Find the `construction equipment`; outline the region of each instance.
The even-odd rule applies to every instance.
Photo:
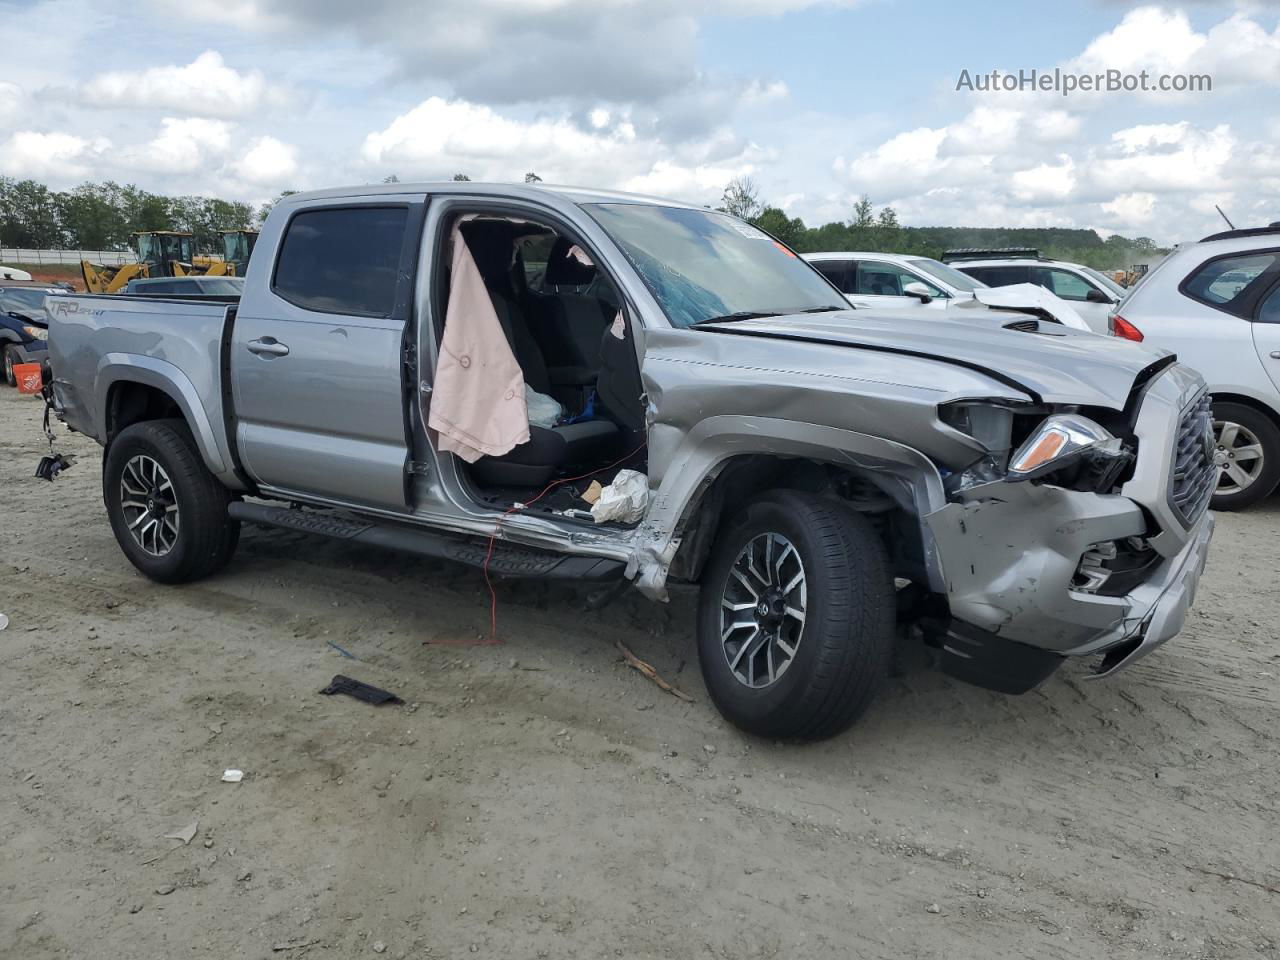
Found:
[[[184,276],[192,267],[192,234],[188,232],[170,231],[142,231],[132,234],[138,257],[137,262],[111,266],[92,263],[86,260],[80,261],[86,289],[91,293],[118,293],[124,289],[129,280],[142,277]]]
[[[188,271],[186,275],[220,276],[236,276],[243,277],[247,268],[250,256],[258,238],[259,232],[255,230],[241,229],[219,230],[222,241],[223,250],[221,258],[205,256],[197,256],[192,262],[193,269]]]

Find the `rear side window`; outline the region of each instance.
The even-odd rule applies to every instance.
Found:
[[[1260,323],[1280,324],[1280,286],[1276,286],[1263,302],[1257,318]]]
[[[1180,290],[1191,298],[1239,316],[1249,316],[1251,302],[1255,302],[1259,292],[1273,280],[1280,262],[1280,251],[1257,251],[1213,259],[1204,264],[1183,281]]]
[[[395,304],[408,212],[405,207],[356,207],[304,211],[294,216],[287,226],[277,261],[273,289],[279,296],[306,310],[378,318],[390,317]]]
[[[1028,282],[1028,267],[1010,266],[1008,267],[960,267],[962,271],[992,287],[1004,286]]]
[[[1056,268],[1033,268],[1031,272],[1031,282],[1049,290],[1062,299],[1074,301],[1085,301],[1089,293],[1094,287],[1080,276],[1069,271]]]
[[[925,286],[930,296],[939,297],[943,295],[936,286],[895,265],[879,261],[862,261],[857,264],[855,294],[862,295],[903,296],[903,288],[910,283],[919,283]]]
[[[812,265],[840,291],[847,294],[853,292],[852,277],[852,261],[824,260],[826,261],[813,261]]]

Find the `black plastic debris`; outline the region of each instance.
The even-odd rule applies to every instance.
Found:
[[[74,457],[57,454],[42,457],[35,471],[35,477],[49,481],[53,481],[61,472],[73,466],[75,461]]]
[[[395,704],[404,704],[403,700],[394,694],[384,690],[343,675],[335,675],[329,685],[319,692],[324,695],[345,694],[370,704],[379,705],[390,703]]]

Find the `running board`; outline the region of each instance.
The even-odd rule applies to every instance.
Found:
[[[228,506],[228,514],[237,520],[325,536],[363,545],[390,549],[436,559],[448,560],[483,569],[489,549],[488,542],[448,535],[408,525],[374,521],[350,515],[235,501]],[[525,548],[497,541],[487,565],[492,574],[508,578],[559,579],[596,582],[614,580],[622,577],[626,565],[617,560],[559,554]]]

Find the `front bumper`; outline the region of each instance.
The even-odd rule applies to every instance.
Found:
[[[1109,675],[1179,633],[1206,561],[1214,520],[1207,510],[1188,523],[1173,513],[1170,502],[1171,455],[1181,416],[1199,397],[1202,384],[1184,368],[1174,367],[1151,384],[1138,417],[1139,459],[1132,479],[1116,494],[1098,495],[1043,484],[994,482],[967,490],[961,498],[925,518],[944,578],[957,652],[996,663],[1004,653],[1030,647],[1056,663],[1062,658],[1105,654],[1098,675]],[[1098,545],[1130,538],[1145,538],[1159,559],[1139,583],[1122,596],[1106,596],[1077,588],[1077,572],[1084,554]]]

